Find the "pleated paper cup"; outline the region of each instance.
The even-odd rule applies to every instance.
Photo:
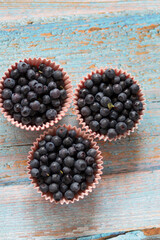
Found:
[[[64,101],[63,106],[62,104],[62,109],[57,115],[55,119],[47,122],[40,126],[32,125],[25,125],[20,122],[14,120],[14,118],[10,115],[9,115],[8,111],[3,108],[3,102],[2,93],[4,86],[4,80],[10,76],[11,71],[17,68],[18,62],[10,66],[10,67],[4,74],[1,81],[0,82],[0,108],[2,113],[7,120],[17,127],[28,130],[35,131],[43,130],[46,128],[48,128],[59,122],[65,115],[69,108],[72,98],[72,87],[71,82],[69,79],[69,77],[65,71],[58,65],[50,60],[39,58],[38,59],[34,58],[33,59],[29,58],[30,59],[24,59],[23,61],[31,65],[38,66],[42,63],[46,64],[46,65],[51,67],[55,70],[59,70],[62,71],[63,75],[64,87],[67,92],[67,97]],[[22,62],[22,60],[19,61]]]
[[[98,138],[96,139],[107,141],[115,141],[118,139],[124,138],[127,136],[128,136],[137,129],[138,129],[138,125],[139,125],[143,118],[145,107],[145,100],[144,95],[142,91],[141,87],[139,83],[131,74],[124,70],[115,68],[114,70],[117,76],[118,76],[123,73],[124,74],[126,75],[126,78],[131,78],[135,84],[138,84],[140,89],[138,93],[139,99],[143,104],[143,108],[141,112],[139,114],[139,119],[135,122],[133,127],[131,130],[127,130],[124,134],[119,135],[116,137],[112,139],[109,139],[107,135],[105,135],[95,132],[90,129],[89,125],[87,125],[82,116],[79,109],[77,102],[79,98],[79,93],[80,89],[84,88],[84,84],[86,80],[91,79],[92,75],[96,73],[103,75],[103,74],[107,68],[107,67],[104,69],[97,69],[94,73],[93,71],[81,80],[77,87],[75,91],[74,98],[74,104],[76,115],[77,115],[77,119],[82,127],[82,129],[89,133],[94,139]]]
[[[78,137],[80,137],[80,136],[86,139],[90,140],[92,149],[93,148],[96,149],[97,153],[95,160],[95,161],[97,164],[97,170],[95,173],[95,178],[94,182],[90,184],[88,183],[87,187],[85,191],[82,191],[76,195],[75,196],[72,200],[68,200],[64,198],[59,201],[55,201],[53,197],[53,194],[49,193],[42,193],[39,188],[39,186],[37,182],[37,179],[32,177],[31,174],[31,169],[30,164],[31,160],[33,160],[34,153],[37,149],[38,148],[38,144],[45,136],[49,134],[54,136],[56,132],[57,128],[61,127],[60,126],[56,127],[54,127],[46,132],[46,131],[38,138],[36,140],[31,148],[31,151],[29,152],[28,159],[28,168],[27,166],[29,178],[34,186],[35,189],[37,189],[37,192],[41,194],[41,197],[44,197],[47,201],[48,199],[51,203],[53,202],[57,204],[65,204],[74,203],[74,202],[84,198],[86,196],[93,191],[93,190],[99,182],[101,178],[103,166],[102,155],[101,150],[100,152],[99,147],[97,144],[90,135],[83,131],[81,129],[74,126],[74,127],[70,125],[66,126],[66,125],[61,126],[67,128],[68,131],[72,129],[74,129],[76,132]]]

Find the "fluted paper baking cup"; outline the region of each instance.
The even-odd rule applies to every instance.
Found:
[[[77,87],[75,91],[74,98],[74,104],[75,110],[77,117],[77,119],[84,130],[90,134],[94,139],[97,138],[100,140],[109,141],[115,141],[118,139],[124,138],[127,136],[128,136],[137,129],[138,129],[138,125],[139,125],[143,118],[145,107],[145,100],[144,95],[142,91],[141,87],[138,81],[129,73],[126,73],[128,72],[121,69],[114,68],[116,69],[114,69],[117,76],[118,76],[123,73],[124,74],[125,74],[127,78],[131,78],[132,79],[134,83],[138,84],[140,89],[138,93],[139,97],[139,99],[143,104],[143,109],[139,114],[139,119],[135,122],[134,127],[130,130],[127,131],[123,134],[119,135],[116,137],[112,139],[109,139],[107,135],[104,135],[99,133],[93,132],[90,128],[86,123],[83,118],[79,110],[77,103],[79,96],[79,92],[84,86],[84,82],[89,79],[91,79],[92,75],[96,73],[103,74],[107,68],[107,67],[104,69],[97,69],[94,73],[93,71],[85,77],[83,78],[85,79],[81,80]]]
[[[0,105],[1,111],[6,119],[14,125],[19,128],[34,131],[43,130],[46,128],[48,128],[59,122],[65,115],[68,110],[69,107],[72,99],[72,87],[71,82],[69,79],[69,77],[65,71],[58,65],[50,60],[39,58],[38,59],[34,58],[33,59],[29,58],[30,59],[24,59],[23,61],[27,63],[36,66],[38,66],[42,63],[46,64],[46,65],[51,67],[55,70],[59,70],[62,71],[63,75],[64,87],[67,92],[67,97],[64,102],[62,108],[62,109],[57,115],[55,119],[45,123],[44,124],[40,126],[32,125],[25,125],[14,120],[14,119],[3,107],[3,102],[2,93],[4,86],[4,80],[10,76],[11,71],[17,68],[18,62],[17,62],[8,69],[4,74],[1,81],[0,82]],[[23,60],[19,61],[22,62],[22,61]]]
[[[77,133],[78,138],[80,136],[86,139],[90,140],[92,149],[93,148],[96,149],[97,153],[95,161],[97,164],[97,170],[95,174],[95,179],[93,183],[89,184],[88,185],[85,191],[82,191],[76,195],[75,196],[72,200],[68,200],[64,198],[59,201],[55,201],[53,197],[53,194],[49,193],[43,193],[41,192],[37,183],[37,180],[31,176],[31,170],[30,163],[33,158],[34,153],[38,147],[38,143],[48,134],[55,135],[56,131],[56,129],[60,127],[61,126],[55,127],[52,128],[47,131],[46,131],[38,138],[36,140],[31,148],[31,151],[29,152],[28,159],[28,166],[27,166],[29,178],[32,182],[34,184],[34,188],[38,190],[36,191],[39,193],[41,193],[41,197],[44,197],[47,201],[48,199],[51,203],[53,202],[57,204],[59,203],[62,204],[67,203],[65,204],[73,203],[76,201],[78,201],[86,196],[93,191],[93,190],[99,182],[101,178],[103,166],[102,155],[98,145],[97,144],[90,135],[83,131],[79,128],[74,127],[70,125],[69,126],[63,125],[63,127],[67,128],[68,131],[72,129],[74,129]]]

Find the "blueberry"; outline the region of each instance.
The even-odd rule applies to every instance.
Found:
[[[85,171],[85,174],[91,176],[89,175],[93,175],[93,168],[89,166],[88,166]]]
[[[82,143],[83,142],[83,138],[81,137],[77,137],[76,139],[76,143]]]
[[[134,121],[133,121],[129,118],[128,117],[125,121],[126,125],[127,125],[127,129],[130,130],[134,127]]]
[[[73,176],[73,180],[76,182],[81,183],[83,179],[83,178],[80,174],[76,174]]]
[[[135,122],[139,119],[139,114],[135,111],[131,111],[129,114],[129,118]]]
[[[70,156],[74,156],[75,155],[77,151],[76,151],[75,147],[71,146],[73,147],[68,148],[68,151]]]
[[[21,101],[22,97],[21,94],[17,93],[13,93],[11,98],[13,103],[17,103]]]
[[[98,87],[97,86],[93,86],[90,90],[91,94],[96,95],[98,92]]]
[[[111,139],[115,138],[117,135],[116,131],[114,130],[116,129],[110,128],[107,133],[108,138]]]
[[[102,119],[102,115],[98,113],[94,116],[94,120],[98,122]],[[101,109],[100,112],[101,114]]]
[[[108,87],[107,86],[105,83],[101,83],[99,87],[99,91],[102,91],[103,93],[104,88]]]
[[[65,100],[67,97],[67,91],[65,89],[61,89],[63,90],[60,90],[60,96],[62,100]]]
[[[52,101],[52,106],[55,108],[59,107],[61,103],[59,99],[55,99],[53,100]]]
[[[77,134],[75,130],[73,129],[69,130],[68,133],[69,137],[73,138],[74,139],[75,138]]]
[[[21,93],[26,95],[30,90],[30,87],[27,85],[25,85],[21,87]]]
[[[90,142],[88,139],[84,139],[83,142],[82,142],[85,147],[85,149],[88,149],[89,148],[91,143]]]
[[[35,79],[35,71],[33,69],[29,69],[28,71],[27,69],[27,77],[30,81],[31,80]]]
[[[38,126],[42,125],[43,123],[43,119],[40,117],[36,117],[35,120],[35,125]]]
[[[62,159],[66,158],[69,154],[68,150],[65,148],[64,148],[59,151],[59,155]]]
[[[91,80],[92,80],[94,84],[99,85],[101,83],[102,79],[100,74],[96,73],[92,75]]]
[[[20,73],[26,73],[29,68],[29,65],[27,63],[23,62],[19,62],[17,66],[17,70],[18,69]]]
[[[93,131],[98,131],[100,127],[100,126],[98,121],[91,121],[89,125],[89,126],[92,130]]]
[[[133,104],[133,106],[134,110],[138,111],[142,111],[143,107],[143,105],[141,101],[135,101]]]
[[[73,180],[72,176],[70,175],[72,174],[68,174],[64,175],[64,176],[62,180],[66,185],[71,184]]]
[[[4,81],[4,87],[6,88],[13,89],[15,86],[15,80],[11,78],[6,78]]]
[[[118,117],[118,113],[116,111],[112,110],[111,111],[109,115],[110,119],[112,119],[116,120]]]
[[[49,66],[45,66],[47,67],[44,67],[42,71],[44,76],[48,78],[52,76],[53,69]]]
[[[107,78],[109,79],[113,79],[115,76],[115,71],[112,69],[106,69],[108,70],[104,70],[106,71],[104,72]]]
[[[133,84],[133,80],[131,78],[127,78],[125,81],[127,87],[129,87]]]
[[[107,129],[102,128],[101,127],[99,131],[100,133],[101,134],[106,135],[107,133]]]
[[[40,147],[38,150],[38,151],[40,155],[46,155],[47,153],[47,151],[45,147]]]
[[[56,147],[61,145],[62,143],[62,139],[58,136],[53,136],[51,140],[54,144]]]
[[[129,88],[128,88],[124,90],[124,92],[127,96],[128,97],[129,97],[131,93]]]
[[[103,90],[103,94],[106,96],[111,97],[113,94],[113,87],[110,85],[109,85]]]
[[[49,192],[54,193],[58,192],[59,188],[59,185],[55,183],[53,183],[49,185]]]
[[[126,78],[125,73],[124,75],[123,73],[119,75],[121,81],[124,81]]]
[[[33,80],[29,82],[29,86],[31,90],[35,90],[34,89],[36,85],[37,83],[38,85],[38,81],[37,80]]]
[[[64,195],[66,199],[71,200],[74,198],[74,194],[71,190],[67,190]]]
[[[19,78],[20,74],[18,69],[15,69],[11,71],[10,76],[11,78],[15,79],[15,80]]]
[[[122,92],[122,88],[120,84],[117,84],[113,85],[113,92],[116,94],[118,94]]]
[[[44,104],[40,104],[39,112],[41,113],[45,113],[46,111],[46,106]]]
[[[92,94],[88,94],[85,98],[85,103],[90,105],[91,104],[94,102],[94,96]]]
[[[84,151],[81,151],[77,153],[77,158],[80,159],[85,159],[86,155]]]
[[[101,107],[100,112],[101,116],[105,117],[109,115],[110,114],[110,110],[107,108]]]
[[[52,162],[50,166],[51,171],[54,173],[59,173],[59,172],[61,168],[60,164],[57,162]]]
[[[130,116],[129,115],[129,111],[126,109],[125,108],[122,112],[122,114],[126,117]]]
[[[112,82],[114,84],[119,84],[120,82],[120,77],[119,76],[115,76]]]
[[[40,157],[40,161],[44,163],[45,164],[49,163],[48,162],[48,158],[47,155],[43,155]]]
[[[117,122],[125,122],[126,118],[124,115],[122,115],[118,117]]]
[[[36,100],[30,103],[30,105],[31,109],[35,111],[39,111],[40,107],[40,102]]]
[[[98,92],[95,97],[95,100],[98,102],[100,102],[104,95],[102,92]]]
[[[21,120],[22,124],[27,125],[31,123],[31,118],[29,117],[22,117]]]
[[[108,103],[111,103],[111,99],[109,97],[103,96],[105,97],[102,97],[100,102],[103,107],[108,107]]]
[[[54,196],[55,201],[59,201],[63,198],[63,194],[59,191],[55,193],[54,192],[53,198]]]
[[[21,93],[21,86],[20,85],[16,85],[13,91],[15,93]]]
[[[14,111],[17,113],[21,112],[22,107],[21,104],[17,103],[14,105]]]
[[[116,124],[117,124],[116,120],[111,120],[109,124],[110,129],[111,128],[115,128]]]
[[[56,81],[59,80],[61,80],[63,77],[63,75],[62,71],[58,70],[54,71],[52,75]]]
[[[51,102],[50,96],[48,95],[44,95],[42,99],[43,103],[47,105],[48,104]]]
[[[82,116],[85,117],[89,116],[91,113],[91,111],[89,107],[87,106],[86,106],[82,108],[81,111]]]
[[[68,167],[70,168],[71,167],[74,165],[74,158],[73,158],[69,156],[67,156],[64,160],[64,164]]]
[[[97,151],[93,148],[92,148],[87,151],[87,155],[92,157],[95,158],[97,153]]]
[[[88,176],[86,177],[86,181],[89,183],[93,183],[95,179],[94,175],[90,176]]]
[[[52,99],[56,99],[60,97],[60,90],[56,88],[50,91],[50,96]]]
[[[71,168],[67,167],[66,165],[65,168],[64,166],[62,170],[63,174],[69,174],[71,172]]]
[[[50,83],[49,81],[48,88],[49,91],[53,89],[57,88],[57,86],[55,82],[53,81],[51,81]]]
[[[43,84],[39,83],[37,83],[34,87],[34,91],[38,94],[42,94],[43,92]]]
[[[16,113],[14,114],[13,115],[14,120],[20,122],[21,120],[21,114]]]
[[[100,127],[105,129],[106,128],[109,126],[109,120],[106,118],[102,118],[100,121]]]
[[[43,193],[47,193],[49,188],[48,189],[48,185],[44,183],[42,183],[39,188],[40,188],[40,189]]]
[[[37,151],[35,151],[33,157],[34,155],[34,158],[39,160],[40,158],[40,153]]]
[[[45,178],[45,183],[49,185],[52,183],[52,178],[53,177],[49,176]]]
[[[30,166],[32,168],[39,168],[39,161],[37,159],[33,159],[32,161],[31,159]]]
[[[131,95],[130,98],[131,101],[133,102],[139,99],[138,95]]]
[[[62,183],[60,185],[60,190],[63,194],[64,193],[68,190],[68,186],[66,184]]]
[[[123,103],[119,102],[116,102],[114,105],[114,110],[118,112],[121,112],[123,109]]]
[[[43,63],[42,62],[39,66],[39,70],[42,71],[44,67],[45,67],[47,66]]]
[[[80,187],[81,189],[81,191],[85,191],[86,187],[87,189],[87,184],[84,182],[82,182]]]
[[[61,182],[60,181],[60,175],[56,174],[53,174],[52,177],[52,182],[57,183]]]
[[[46,78],[42,75],[40,75],[37,79],[39,83],[43,84],[43,86],[46,82]]]
[[[84,86],[89,89],[91,89],[93,86],[93,81],[89,79],[84,82]]]
[[[139,85],[137,84],[132,84],[130,87],[131,93],[133,94],[137,94],[139,90]]]
[[[79,98],[77,102],[77,105],[81,108],[85,106],[85,100],[81,98]]]
[[[20,77],[18,80],[18,84],[21,86],[27,85],[28,84],[28,80],[24,77]]]
[[[93,119],[93,116],[89,116],[85,118],[86,125],[87,123],[89,126],[90,121],[94,120]]]
[[[31,109],[29,107],[25,106],[23,108],[22,106],[21,115],[24,117],[26,117],[30,115]]]
[[[41,176],[46,177],[48,177],[50,175],[50,171],[49,167],[45,165],[41,165],[39,169]]]
[[[66,147],[71,147],[73,143],[73,139],[70,137],[66,137],[63,141],[63,145]]]
[[[46,150],[49,152],[53,152],[55,150],[55,146],[53,142],[47,142],[46,145]]]
[[[57,159],[57,154],[54,152],[50,153],[48,155],[48,160],[51,162]],[[57,162],[58,162],[58,161],[57,160]]]
[[[122,81],[119,83],[122,88],[123,91],[126,87],[126,85],[125,81]]]
[[[50,109],[46,111],[46,116],[48,120],[54,120],[57,114],[57,111],[53,109]]]
[[[3,88],[2,94],[2,98],[5,99],[10,99],[12,95],[12,91],[10,89],[6,88],[4,90]]]
[[[45,141],[49,142],[50,140],[51,142],[52,136],[53,135],[49,135],[49,134],[45,136]]]
[[[82,151],[83,151],[85,147],[84,148],[84,144],[80,143],[77,143],[75,146],[76,151],[79,151],[77,152]]]
[[[80,171],[84,171],[86,169],[87,165],[85,161],[80,159],[79,161],[78,159],[75,163],[75,167]]]
[[[56,135],[57,135],[61,138],[65,138],[67,134],[68,131],[67,130],[65,127],[59,127],[56,131]]]
[[[128,99],[127,99],[125,103],[124,102],[124,107],[127,109],[131,109],[132,107],[132,101]]]
[[[118,100],[121,102],[125,102],[127,99],[127,95],[126,94],[122,92],[122,94],[121,92],[118,96]]]
[[[127,130],[127,125],[123,122],[118,122],[116,125],[116,131],[118,134],[122,134],[126,132]]]
[[[81,98],[85,98],[86,96],[89,92],[87,89],[83,88],[84,89],[80,89],[79,94],[80,99]]]
[[[80,186],[78,182],[75,182],[71,184],[70,186],[71,192],[72,190],[75,194],[76,193],[80,190]]]
[[[37,178],[39,175],[39,170],[36,168],[32,168],[31,173],[32,177]]]
[[[27,97],[28,101],[33,101],[37,99],[37,94],[35,92],[31,91],[29,93],[28,91]]]

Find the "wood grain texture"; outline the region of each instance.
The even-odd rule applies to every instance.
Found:
[[[160,196],[159,192],[160,178],[160,75],[159,67],[160,59],[159,51],[160,47],[160,14],[159,1],[140,1],[139,6],[136,1],[127,2],[123,1],[80,2],[70,3],[51,3],[45,4],[28,1],[28,3],[14,3],[10,4],[4,1],[0,6],[1,21],[0,26],[0,53],[1,77],[6,69],[17,60],[27,57],[46,57],[62,65],[69,75],[75,88],[80,79],[93,69],[110,65],[125,69],[138,79],[145,93],[147,107],[143,121],[138,130],[129,137],[115,143],[108,143],[99,142],[104,158],[104,174],[98,188],[86,199],[69,206],[56,206],[45,201],[36,193],[27,177],[26,163],[27,155],[32,143],[40,133],[34,133],[23,131],[12,126],[0,115],[0,228],[0,239],[42,239],[75,238],[83,236],[107,233],[109,234],[119,232],[160,226]],[[61,123],[77,125],[73,105]]]

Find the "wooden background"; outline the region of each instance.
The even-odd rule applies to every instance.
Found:
[[[148,235],[160,234],[160,110],[160,0],[125,1],[121,0],[108,1],[58,1],[25,1],[15,1],[0,1],[0,77],[2,77],[5,70],[14,62],[28,57],[42,57],[53,60],[63,66],[71,78],[74,89],[81,78],[93,69],[107,66],[120,67],[126,70],[136,77],[142,86],[146,99],[147,107],[143,121],[138,130],[129,137],[115,143],[108,143],[99,142],[104,158],[104,172],[101,183],[87,198],[69,206],[58,206],[45,201],[33,188],[28,178],[26,169],[27,155],[32,143],[39,134],[18,129],[7,122],[4,117],[0,114],[0,239],[27,239],[50,240],[62,238],[87,239],[106,238],[126,231],[153,228],[157,228],[153,230],[136,231],[127,235],[112,238],[127,240],[153,239]],[[73,106],[61,123],[71,123],[78,126]]]

